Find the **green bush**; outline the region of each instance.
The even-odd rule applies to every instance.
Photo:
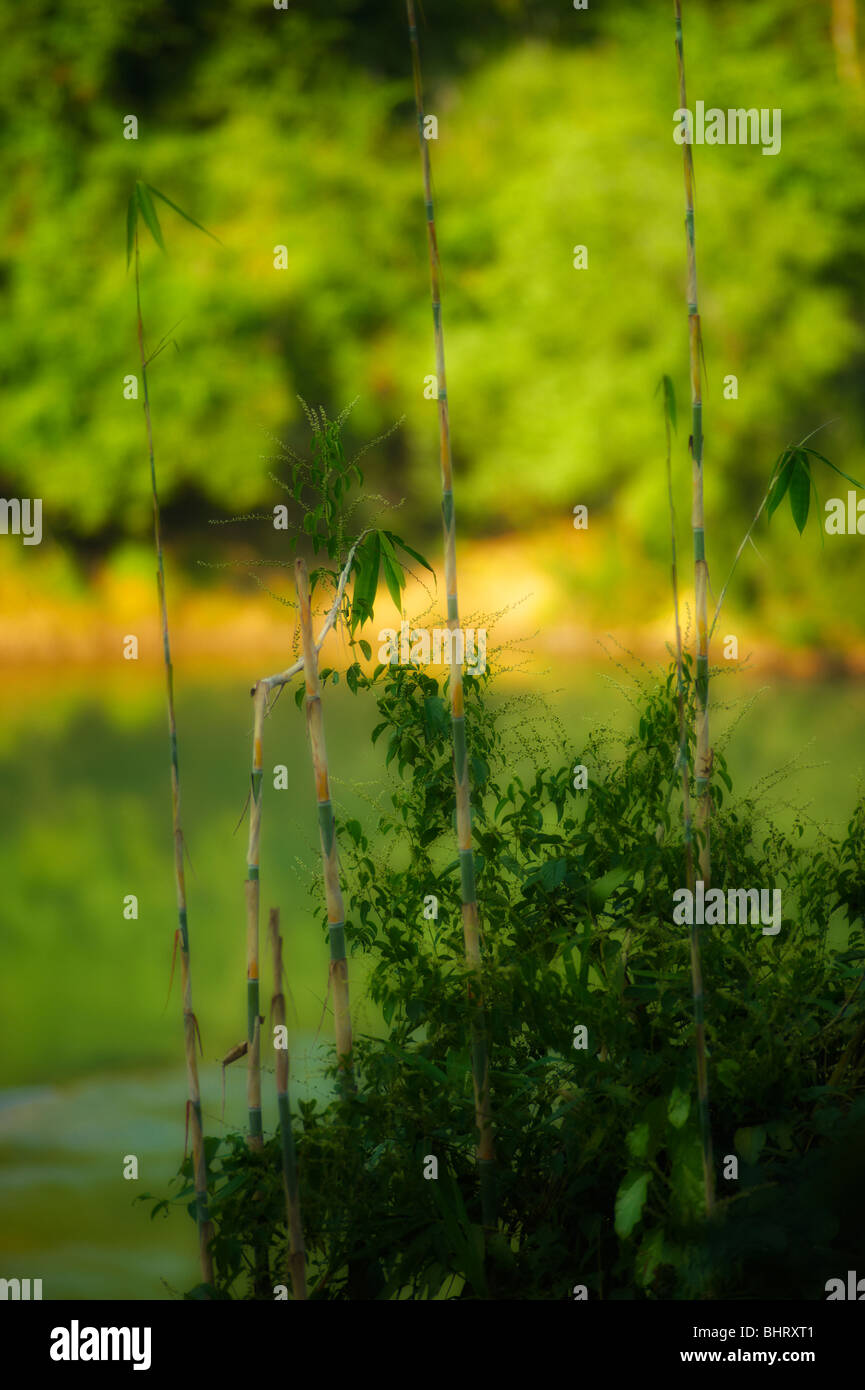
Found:
[[[578,1284],[593,1298],[823,1298],[826,1280],[854,1267],[865,1233],[861,1202],[854,1199],[865,1154],[864,1048],[858,991],[865,957],[865,871],[856,850],[865,827],[865,802],[860,801],[844,839],[806,838],[802,821],[788,835],[762,820],[753,801],[735,801],[722,755],[714,755],[713,885],[781,888],[784,921],[774,938],[746,923],[702,930],[711,1115],[719,1202],[713,1223],[703,1221],[688,931],[672,924],[672,896],[685,877],[678,791],[675,668],[641,688],[639,726],[630,737],[599,728],[575,757],[589,769],[588,791],[572,787],[573,752],[545,721],[527,719],[523,701],[493,696],[490,675],[465,678],[478,882],[485,950],[483,989],[489,1035],[497,1157],[498,1231],[485,1234],[480,1222],[458,867],[455,851],[450,734],[441,682],[410,666],[378,667],[372,677],[353,667],[352,684],[373,690],[382,719],[374,734],[392,778],[375,826],[346,819],[339,827],[351,951],[370,958],[369,990],[385,1021],[386,1036],[355,1039],[356,1094],[327,1103],[301,1102],[296,1137],[311,1298],[571,1298]],[[286,1231],[278,1135],[256,1155],[235,1135],[210,1142],[218,1297],[269,1298],[285,1278]],[[438,898],[438,919],[423,918],[424,896]],[[438,1158],[438,1179],[423,1178],[426,1155]],[[725,1156],[738,1158],[738,1179],[724,1179]],[[576,1026],[588,1029],[588,1047],[575,1048]],[[519,776],[528,750],[537,768]]]

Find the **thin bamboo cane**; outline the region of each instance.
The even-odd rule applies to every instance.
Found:
[[[687,291],[692,412],[691,452],[692,456],[692,528],[694,552],[696,629],[696,742],[695,789],[697,801],[697,828],[700,835],[699,863],[701,877],[708,889],[711,876],[710,832],[710,778],[712,757],[709,740],[709,639],[707,617],[708,568],[706,563],[703,494],[703,443],[701,377],[702,340],[698,307],[693,188],[693,158],[691,141],[684,140],[683,153],[687,246]],[[681,0],[674,0],[675,30],[680,109],[687,110],[681,10]]]
[[[330,793],[317,653],[313,633],[307,568],[303,559],[295,561],[295,574],[304,657],[307,724],[315,781],[330,939],[329,981],[333,992],[336,1048],[343,1095],[351,1089],[351,1062],[352,1038],[344,926],[345,914],[340,882],[334,817]]]
[[[259,682],[253,689],[254,722],[249,835],[247,862],[247,878],[245,886],[247,929],[247,1050],[248,1148],[257,1150],[263,1147],[261,1100],[259,962],[259,910],[260,892],[259,869],[262,780],[262,735],[267,691]]]
[[[305,1248],[301,1216],[296,1160],[289,1100],[289,1055],[287,1048],[276,1048],[276,1084],[282,1155],[284,1188],[289,1239],[287,1262],[294,1299],[307,1300]],[[282,939],[279,932],[279,910],[271,907],[269,917],[269,935],[272,949],[274,990],[271,1006],[271,1017],[275,1026],[285,1028],[285,999],[282,989]]]
[[[695,889],[695,874],[689,778],[689,764],[685,709],[681,630],[679,612],[675,509],[674,505],[671,463],[671,440],[669,416],[665,414],[666,436],[666,464],[671,531],[672,562],[671,567],[676,643],[677,695],[679,734],[677,763],[681,776],[686,870],[686,884],[693,896]],[[704,1004],[700,950],[700,927],[694,922],[690,932],[690,949],[695,1038],[698,1104],[706,1215],[712,1217],[715,1201],[714,1162],[709,1107],[705,1037]]]
[[[445,570],[448,628],[459,630],[454,497],[440,291],[440,266],[435,225],[428,142],[424,137],[424,112],[419,49],[413,0],[406,0],[423,179],[430,264],[437,379]],[[481,968],[478,906],[476,894],[462,672],[455,641],[451,643],[450,686],[458,847],[461,873],[462,918],[466,960],[477,977]],[[480,988],[470,989],[472,1067],[476,1124],[478,1132],[477,1156],[481,1189],[484,1226],[495,1226],[494,1162],[495,1158],[486,1031]]]
[[[202,1279],[205,1284],[213,1284],[213,1267],[210,1246],[213,1230],[209,1219],[206,1169],[198,1072],[195,1048],[198,1025],[193,1011],[184,865],[184,841],[182,828],[177,737],[161,529],[160,511],[157,486],[141,304],[138,237],[136,229],[134,248],[138,338],[152,491],[154,536],[157,564],[157,577],[163,645],[170,747],[174,859],[178,921],[177,939],[180,944],[181,976],[188,1099],[187,1104],[187,1122],[192,1134],[193,1174]]]
[[[365,528],[352,545],[340,575],[334,599],[315,644],[316,653],[320,652],[326,638],[337,621],[356,552],[362,541],[369,532],[370,528]],[[262,679],[261,684],[268,690],[279,689],[304,669],[304,660],[302,656],[286,669]]]

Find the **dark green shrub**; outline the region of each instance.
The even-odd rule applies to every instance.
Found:
[[[489,675],[465,679],[497,1145],[498,1232],[484,1241],[473,1155],[474,1127],[447,706],[440,681],[411,666],[379,667],[371,678],[355,666],[350,684],[373,691],[382,719],[373,734],[392,776],[375,826],[348,819],[339,825],[350,949],[372,958],[368,989],[385,1022],[385,1036],[356,1039],[358,1094],[328,1104],[302,1103],[296,1133],[311,1296],[321,1298],[568,1298],[583,1284],[590,1298],[823,1298],[825,1282],[861,1261],[865,1221],[858,1187],[865,1151],[864,1049],[859,987],[865,959],[865,877],[860,856],[865,804],[859,803],[842,842],[767,825],[753,802],[734,800],[723,756],[715,753],[713,868],[715,886],[781,888],[784,920],[776,937],[749,923],[704,929],[702,938],[712,1123],[718,1183],[718,1218],[706,1228],[696,1107],[688,931],[672,921],[673,894],[685,878],[678,788],[675,669],[643,689],[633,735],[596,731],[575,758],[590,771],[587,791],[572,788],[573,751],[530,720],[520,699],[494,699]],[[285,1231],[278,1136],[255,1156],[233,1135],[211,1159],[217,1283],[222,1297],[270,1297],[284,1278]],[[254,1273],[253,1246],[263,1228],[269,1242],[267,1270]],[[426,1155],[438,1158],[438,1180],[423,1178]],[[424,919],[424,898],[438,898],[438,919]],[[726,1155],[738,1159],[738,1179],[724,1179]],[[588,1047],[574,1047],[579,1024],[588,1029]],[[524,773],[527,751],[540,766]]]

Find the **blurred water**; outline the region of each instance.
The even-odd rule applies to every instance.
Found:
[[[166,1197],[183,1155],[186,1083],[183,1067],[149,1073],[95,1076],[61,1087],[17,1088],[0,1093],[0,1271],[3,1277],[42,1278],[43,1299],[90,1298],[159,1299],[193,1286],[199,1280],[194,1226],[182,1205],[167,1218],[148,1219],[152,1203],[136,1201],[141,1192]],[[246,1126],[245,1060],[227,1069],[225,1115],[222,1119],[221,1068],[204,1064],[200,1075],[205,1132],[216,1136]],[[323,1073],[328,1045],[307,1034],[289,1036],[292,1100],[327,1095],[328,1085]],[[262,1079],[265,1133],[276,1129],[273,1070]],[[122,1177],[127,1154],[138,1157],[138,1181]]]

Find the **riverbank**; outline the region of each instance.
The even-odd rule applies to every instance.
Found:
[[[664,661],[673,632],[668,570],[634,551],[625,567],[618,566],[616,548],[598,532],[575,532],[566,522],[528,532],[462,542],[459,555],[462,624],[488,628],[490,652],[499,649],[499,663],[524,671],[527,663],[600,666],[605,664],[604,644],[618,645],[646,662]],[[4,597],[0,623],[0,664],[6,681],[20,682],[51,669],[109,672],[124,664],[124,638],[133,634],[138,640],[137,671],[158,667],[162,660],[152,555],[146,547],[127,547],[82,576],[57,546],[13,561],[4,555],[0,575]],[[285,666],[296,646],[292,583],[286,569],[250,569],[250,555],[237,551],[237,568],[211,572],[167,555],[169,613],[173,656],[191,677],[215,670],[241,673],[249,681]],[[782,591],[758,614],[737,605],[737,580],[733,580],[711,650],[715,663],[727,661],[728,637],[735,636],[738,659],[755,672],[806,680],[865,675],[865,648],[855,615],[828,611],[821,619],[817,641],[813,624],[798,618]],[[430,626],[444,595],[443,573],[433,557],[436,585],[410,580],[406,592],[406,617]],[[369,633],[394,625],[399,616],[383,589]],[[349,659],[345,641],[334,635],[324,653],[334,666]],[[692,596],[684,583],[681,598],[683,627],[687,628]],[[288,602],[278,604],[263,588]]]

